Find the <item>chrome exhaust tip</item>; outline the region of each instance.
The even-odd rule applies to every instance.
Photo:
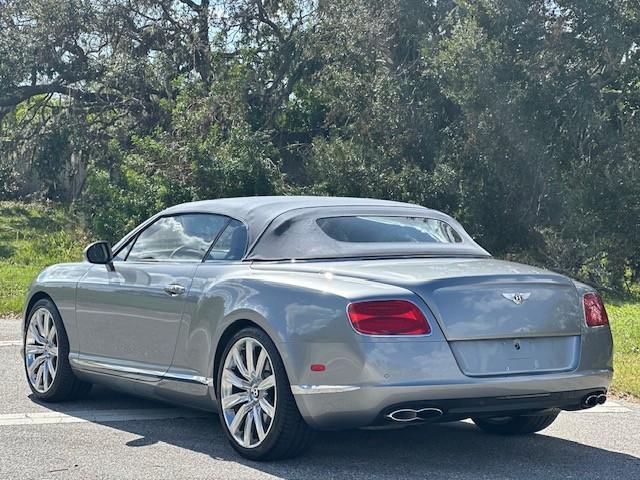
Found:
[[[601,404],[600,405],[605,403],[607,399],[606,394],[599,394],[597,397],[597,404]]]
[[[583,407],[586,408],[590,408],[596,406],[598,403],[598,394],[591,394],[587,396],[586,396],[583,401]]]
[[[443,415],[443,411],[437,408],[424,408],[417,411],[417,413],[418,417],[422,420],[430,420],[439,417]]]
[[[401,409],[393,411],[385,416],[392,421],[399,422],[409,422],[419,420],[416,409]]]
[[[437,408],[426,407],[428,408],[416,409],[406,408],[393,411],[386,415],[387,419],[397,422],[401,422],[424,421],[436,418],[442,415],[443,411]]]

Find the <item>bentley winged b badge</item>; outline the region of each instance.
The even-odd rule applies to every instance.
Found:
[[[502,293],[502,296],[507,299],[513,301],[516,305],[520,305],[530,297],[531,293],[529,292],[518,292],[514,293]]]

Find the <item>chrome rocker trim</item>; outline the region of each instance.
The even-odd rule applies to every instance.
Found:
[[[291,385],[291,390],[294,395],[320,394],[331,393],[342,393],[354,391],[361,389],[359,386],[339,385]]]
[[[141,368],[122,365],[117,365],[96,359],[82,358],[76,353],[69,353],[69,361],[72,366],[77,369],[92,372],[107,374],[140,380],[151,381],[172,380],[189,383],[201,384],[209,387],[213,387],[213,378],[201,376],[169,372],[163,372],[158,370]]]

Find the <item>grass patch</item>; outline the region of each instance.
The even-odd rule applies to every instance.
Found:
[[[609,302],[606,307],[610,320],[614,341],[614,377],[612,385],[613,390],[620,393],[627,393],[640,398],[640,303],[630,302]]]
[[[76,220],[62,207],[39,203],[0,202],[0,316],[21,313],[28,285],[42,268],[56,263],[81,260],[82,248],[86,245],[86,239]]]

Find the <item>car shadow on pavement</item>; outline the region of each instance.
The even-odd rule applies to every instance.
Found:
[[[229,445],[220,425],[217,415],[203,412],[201,418],[182,418],[151,421],[92,421],[137,436],[125,443],[130,448],[145,448],[161,442],[219,459],[236,462],[249,468],[281,478],[470,478],[597,478],[640,479],[640,459],[633,456],[582,444],[541,433],[523,437],[501,437],[482,433],[470,423],[460,422],[419,426],[393,430],[355,430],[336,432],[318,432],[312,447],[300,458],[268,463],[253,462],[240,457]],[[119,403],[129,408],[164,408],[165,404],[138,399],[99,387],[86,400],[69,404],[46,404],[49,409],[82,417],[82,410],[95,412],[105,404],[112,408]]]

